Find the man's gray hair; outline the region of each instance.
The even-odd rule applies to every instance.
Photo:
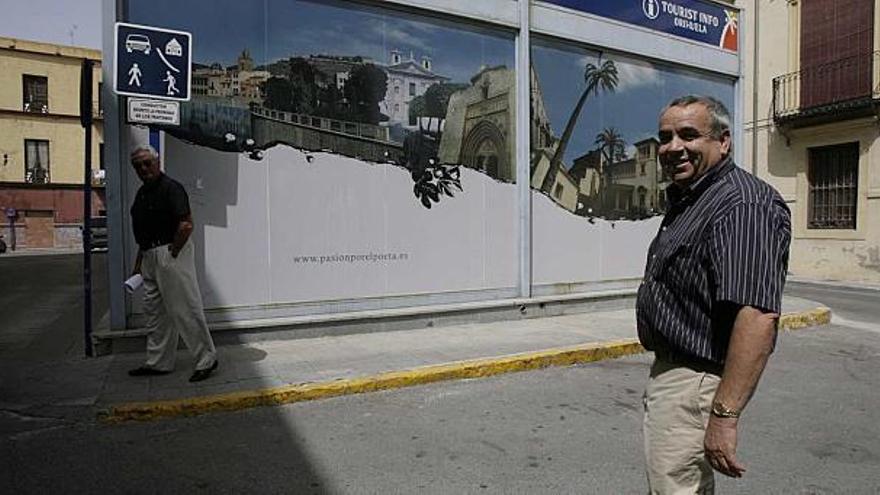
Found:
[[[158,161],[159,159],[159,154],[155,148],[148,144],[139,145],[132,150],[131,155],[133,158],[137,154],[144,152],[148,153],[152,159]]]
[[[661,115],[667,111],[670,107],[683,107],[698,103],[704,105],[709,112],[711,120],[711,131],[712,137],[717,139],[721,137],[725,131],[730,133],[731,121],[731,117],[729,112],[725,105],[719,100],[713,97],[704,95],[695,95],[691,94],[673,99],[661,112]]]

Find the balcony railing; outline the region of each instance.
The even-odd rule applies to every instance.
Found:
[[[777,124],[826,116],[846,116],[853,112],[870,110],[872,102],[880,96],[875,83],[880,60],[880,51],[845,58],[829,63],[803,69],[803,70],[779,76],[773,79],[773,117]]]
[[[40,113],[44,114],[48,113],[48,102],[32,101],[34,102],[23,102],[22,111],[30,113]]]

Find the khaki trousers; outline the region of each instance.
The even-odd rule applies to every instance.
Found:
[[[177,258],[173,258],[166,245],[143,251],[141,270],[144,281],[144,305],[148,329],[146,366],[169,372],[174,368],[179,337],[182,337],[188,349],[196,357],[196,370],[210,368],[216,360],[216,350],[207,326],[195,270],[193,242],[187,241]]]
[[[720,368],[674,363],[655,358],[644,397],[645,412],[643,429],[648,483],[650,494],[713,494],[715,488],[713,469],[706,459],[704,453],[704,436],[711,409],[711,404],[720,381]]]

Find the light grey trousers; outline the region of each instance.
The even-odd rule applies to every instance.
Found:
[[[143,251],[141,270],[144,281],[144,306],[148,329],[146,366],[165,371],[174,369],[179,336],[183,338],[185,344],[196,360],[195,370],[210,368],[216,360],[216,350],[206,322],[194,264],[194,249],[192,241],[188,240],[176,258],[172,257],[166,245]]]

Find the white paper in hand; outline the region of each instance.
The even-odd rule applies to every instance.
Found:
[[[133,293],[136,290],[141,286],[143,282],[143,278],[141,274],[135,274],[126,280],[124,283],[126,290],[129,294]]]

